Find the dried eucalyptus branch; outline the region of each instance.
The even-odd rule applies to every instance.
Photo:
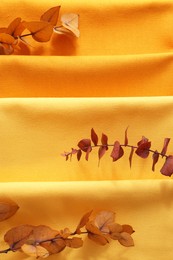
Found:
[[[117,140],[112,144],[108,144],[108,136],[104,134],[102,134],[101,138],[101,142],[99,145],[98,140],[98,136],[93,128],[91,130],[91,137],[87,139],[83,139],[78,142],[78,145],[79,149],[75,149],[73,148],[72,147],[71,152],[65,152],[61,155],[65,156],[66,160],[70,159],[75,153],[77,156],[78,161],[80,160],[83,152],[85,153],[85,158],[88,162],[89,156],[89,155],[93,149],[94,148],[98,148],[98,157],[99,161],[110,147],[113,147],[110,155],[112,158],[113,162],[114,162],[121,158],[124,154],[124,147],[127,147],[131,149],[129,157],[129,163],[131,168],[132,162],[132,160],[134,153],[140,157],[144,159],[148,157],[151,152],[152,155],[152,161],[153,159],[152,167],[152,171],[155,171],[155,166],[158,161],[160,157],[165,158],[165,161],[160,171],[163,175],[170,176],[173,174],[173,155],[168,155],[166,154],[169,142],[170,142],[170,138],[165,138],[162,150],[159,152],[156,150],[151,149],[151,141],[149,141],[146,137],[142,136],[142,139],[136,144],[138,145],[130,145],[128,142],[127,130],[128,128],[125,130],[125,134],[124,143],[122,144]]]
[[[65,14],[61,16],[61,24],[57,26],[59,16],[60,6],[56,6],[49,9],[41,16],[39,21],[32,21],[30,22],[22,21],[21,17],[18,17],[11,22],[7,28],[0,28],[0,54],[7,55],[12,54],[16,50],[20,50],[19,43],[21,42],[29,45],[25,38],[31,35],[33,39],[38,42],[47,42],[50,40],[53,33],[71,35],[79,37],[80,33],[78,27],[78,23],[79,17],[76,13],[71,13]],[[26,29],[31,33],[22,34]]]
[[[21,251],[30,256],[45,258],[53,254],[57,254],[63,250],[67,247],[75,248],[79,248],[83,246],[83,240],[79,236],[83,235],[87,235],[87,237],[96,243],[103,246],[110,242],[110,240],[117,240],[122,245],[126,247],[134,246],[134,242],[131,235],[134,231],[130,225],[121,225],[115,222],[115,213],[111,211],[102,211],[98,212],[95,216],[92,216],[92,211],[85,214],[81,219],[74,232],[72,232],[67,228],[59,231],[51,229],[50,227],[43,225],[36,226],[28,225],[23,225],[15,227],[11,229],[5,234],[4,238],[5,242],[9,245],[9,248],[0,251],[0,254],[5,254],[11,251],[12,252]],[[83,232],[82,228],[86,228]]]

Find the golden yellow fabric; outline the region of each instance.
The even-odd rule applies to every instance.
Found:
[[[92,151],[88,163],[83,157],[79,163],[75,158],[67,162],[60,154],[75,147],[80,139],[89,138],[92,126],[100,137],[102,132],[108,135],[110,144],[116,140],[124,143],[124,130],[128,127],[129,144],[136,145],[143,135],[152,141],[152,149],[161,151],[165,137],[173,138],[173,86],[172,62],[173,34],[172,30],[173,20],[173,0],[164,1],[148,0],[115,0],[61,1],[49,0],[36,1],[2,0],[0,4],[0,27],[6,26],[15,18],[21,16],[24,21],[37,20],[45,11],[54,6],[61,4],[61,14],[73,12],[80,14],[80,38],[54,35],[50,43],[37,43],[30,39],[31,47],[21,46],[21,52],[11,56],[0,56],[0,197],[8,196],[18,203],[20,209],[12,218],[0,223],[0,249],[6,247],[2,242],[4,233],[12,227],[22,224],[45,224],[57,229],[68,227],[74,229],[83,214],[92,209],[102,209],[115,211],[117,215],[117,222],[131,224],[136,231],[133,235],[135,247],[125,248],[113,242],[109,245],[102,247],[86,240],[82,249],[66,249],[58,255],[53,256],[49,259],[110,260],[114,259],[123,260],[169,260],[173,259],[172,240],[172,219],[173,211],[172,198],[173,194],[172,179],[159,174],[165,158],[160,158],[155,171],[152,173],[152,157],[142,159],[134,155],[131,170],[128,161],[130,150],[125,148],[125,155],[119,161],[112,163],[109,150],[98,166],[97,151]],[[19,252],[0,256],[4,260],[34,259]],[[173,154],[172,139],[168,148],[168,154]]]

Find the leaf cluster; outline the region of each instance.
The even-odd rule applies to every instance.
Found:
[[[56,6],[51,8],[41,15],[40,19],[35,21],[25,21],[20,17],[15,18],[7,27],[0,28],[0,54],[8,55],[13,53],[15,49],[16,50],[20,50],[19,42],[27,44],[26,37],[31,36],[35,41],[40,42],[47,42],[50,40],[53,33],[72,35],[79,37],[78,21],[79,15],[72,13],[65,14],[61,16],[61,24],[57,25],[59,17],[60,6]],[[29,33],[23,34],[26,29]]]
[[[122,245],[126,247],[134,246],[134,242],[131,235],[134,231],[130,225],[121,225],[115,222],[115,213],[110,211],[101,211],[94,215],[91,210],[85,214],[81,219],[74,232],[70,232],[69,228],[65,228],[62,230],[56,230],[52,229],[48,226],[42,225],[37,226],[29,225],[22,225],[15,227],[11,228],[4,236],[4,241],[9,245],[9,249],[1,250],[0,253],[6,253],[10,251],[14,252],[21,251],[30,256],[38,258],[45,258],[53,254],[56,254],[62,251],[67,247],[74,248],[79,248],[83,246],[83,240],[81,236],[86,234],[88,238],[98,244],[103,246],[110,242],[110,240],[116,240]]]
[[[155,166],[158,161],[160,157],[165,159],[163,166],[160,170],[161,174],[165,175],[170,177],[173,173],[173,155],[168,155],[166,154],[169,142],[170,142],[170,138],[165,138],[161,152],[151,149],[151,142],[144,135],[137,143],[137,145],[130,145],[129,142],[127,133],[128,127],[125,131],[124,138],[124,142],[121,144],[119,140],[115,140],[113,144],[108,144],[108,136],[103,133],[100,139],[100,143],[98,143],[99,139],[94,129],[92,127],[90,138],[86,138],[79,141],[76,149],[72,148],[70,152],[65,152],[61,155],[67,159],[65,160],[71,159],[75,153],[79,162],[83,153],[85,154],[85,158],[88,162],[90,153],[92,152],[93,148],[98,148],[98,158],[100,163],[100,160],[111,147],[110,157],[111,156],[113,162],[119,160],[124,154],[124,148],[130,148],[129,163],[131,168],[133,155],[135,154],[144,159],[148,157],[151,152],[152,156],[152,171],[155,171]]]

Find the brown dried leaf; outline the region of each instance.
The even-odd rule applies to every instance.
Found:
[[[129,157],[129,159],[130,169],[132,165],[132,160],[134,152],[134,147],[131,147],[131,151]]]
[[[113,223],[113,224],[108,225],[109,229],[109,233],[121,233],[123,230],[123,226],[117,223]]]
[[[155,171],[155,165],[158,161],[159,157],[159,154],[157,150],[153,153],[152,160],[153,158],[152,171]]]
[[[4,221],[4,220],[9,218],[14,215],[19,208],[19,206],[14,202],[10,200],[5,200],[7,199],[1,200],[0,198],[0,221]]]
[[[5,242],[8,243],[8,244],[12,250],[16,250],[20,249],[22,245],[23,245],[27,242],[29,237],[33,231],[34,227],[35,226],[29,225],[23,225],[12,228],[8,231],[7,232],[4,237]]]
[[[164,144],[161,152],[162,156],[162,157],[166,154],[168,145],[170,141],[170,138],[165,138],[164,140]]]
[[[45,240],[48,240],[56,237],[59,233],[59,231],[51,229],[50,227],[43,225],[38,225],[40,226],[35,226],[33,227],[33,231],[30,235],[28,239],[29,240],[34,242],[32,243],[39,243]]]
[[[41,16],[40,20],[43,21],[48,22],[52,24],[54,26],[56,25],[58,20],[60,8],[62,6],[55,6],[57,7],[53,7],[48,10]]]
[[[127,146],[128,144],[128,139],[127,134],[128,126],[125,131],[125,136],[124,145]]]
[[[21,248],[24,253],[32,257],[34,257],[39,258],[39,257],[43,258],[47,258],[49,256],[49,252],[43,247],[38,245],[39,246],[27,245],[29,244],[24,244]]]
[[[111,157],[113,158],[113,162],[116,161],[121,158],[124,154],[124,152],[119,142],[117,141],[115,141],[113,149],[111,153]]]
[[[91,147],[91,140],[89,139],[81,139],[83,140],[79,141],[78,146],[82,151],[87,152],[88,151],[88,147]]]
[[[62,238],[66,238],[70,236],[71,232],[70,232],[69,228],[64,228],[64,230],[60,230],[60,232],[59,233]]]
[[[167,157],[163,166],[160,171],[162,174],[170,177],[173,173],[173,155],[171,155]]]
[[[77,227],[75,232],[76,234],[80,234],[81,233],[80,229],[86,225],[86,224],[89,220],[89,218],[92,212],[92,210],[88,212],[81,218],[81,219]]]
[[[4,43],[10,45],[14,44],[15,40],[16,39],[12,36],[6,33],[0,33],[0,43]]]
[[[88,233],[88,238],[96,243],[100,245],[105,245],[110,242],[108,240],[105,236],[96,234],[90,233]]]
[[[109,225],[113,224],[115,220],[115,213],[110,211],[102,211],[98,213],[95,218],[94,221],[95,226],[102,232],[105,233],[109,233]]]
[[[53,25],[48,22],[43,21],[39,21],[25,22],[24,20],[23,24],[25,27],[26,28],[31,32],[33,39],[39,42],[48,42],[50,39],[52,35],[53,31]]]
[[[133,226],[127,225],[129,224],[125,224],[123,225],[122,226],[122,230],[123,228],[122,232],[125,232],[131,235],[131,234],[135,232],[132,227]]]
[[[92,127],[91,132],[91,139],[95,146],[97,146],[98,142],[98,137],[96,133]]]
[[[83,246],[83,240],[82,239],[77,237],[72,237],[74,238],[69,239],[71,238],[67,239],[65,239],[66,246],[73,248],[79,248]]]
[[[133,239],[130,234],[126,232],[122,232],[121,234],[120,232],[121,236],[118,240],[120,244],[126,247],[129,247],[134,246],[134,242]]]
[[[85,227],[88,232],[91,233],[99,235],[103,236],[101,235],[103,235],[101,231],[99,229],[95,224],[94,221],[90,221],[88,222],[87,222]]]
[[[65,239],[59,238],[53,241],[49,241],[41,243],[41,246],[45,248],[50,254],[55,254],[60,252],[64,250],[66,246],[66,244],[64,240]]]

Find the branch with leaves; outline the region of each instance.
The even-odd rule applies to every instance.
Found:
[[[67,247],[74,248],[79,248],[83,246],[83,240],[81,236],[86,234],[88,238],[98,244],[103,246],[110,242],[110,240],[116,240],[122,245],[126,247],[134,246],[134,242],[131,235],[134,231],[132,227],[127,224],[121,225],[115,222],[115,213],[111,211],[101,211],[94,215],[92,210],[85,214],[81,219],[74,232],[70,232],[69,228],[65,228],[62,230],[54,230],[48,226],[42,225],[37,226],[29,225],[22,225],[15,227],[11,228],[4,236],[4,240],[10,247],[5,249],[0,249],[0,254],[6,254],[12,252],[21,251],[30,256],[38,258],[45,258],[53,254],[57,254],[63,250]],[[18,207],[15,203],[8,203],[0,202],[0,222],[12,216],[17,211]]]
[[[29,45],[26,39],[28,36],[32,36],[33,39],[38,42],[47,42],[50,40],[53,33],[71,35],[79,37],[80,33],[78,27],[79,19],[79,15],[72,13],[68,13],[61,16],[61,23],[57,26],[59,16],[60,6],[56,6],[51,8],[41,15],[40,20],[36,21],[22,21],[21,17],[18,17],[9,24],[7,28],[0,28],[0,54],[8,55],[13,53],[15,49],[16,50],[20,50],[19,43],[21,42],[27,45]],[[28,32],[24,33],[25,30],[28,30]]]
[[[121,158],[124,154],[124,148],[126,147],[130,148],[129,163],[131,168],[133,155],[135,154],[144,159],[148,157],[151,152],[152,155],[152,171],[155,171],[155,166],[158,161],[160,157],[165,158],[164,164],[163,165],[160,171],[162,175],[171,176],[173,173],[173,155],[168,155],[166,154],[169,142],[170,142],[170,138],[165,138],[162,150],[159,152],[156,150],[151,149],[151,141],[150,141],[144,136],[143,135],[141,140],[137,142],[137,145],[133,145],[129,144],[127,133],[128,127],[125,131],[124,143],[120,144],[119,140],[115,140],[113,144],[109,144],[108,141],[108,136],[103,133],[101,137],[101,142],[99,145],[98,140],[99,140],[98,136],[93,128],[91,130],[91,137],[86,139],[83,139],[78,142],[78,149],[76,149],[72,148],[70,152],[65,152],[61,155],[67,159],[65,160],[71,159],[74,154],[78,155],[77,156],[78,161],[80,160],[83,152],[85,153],[85,158],[88,162],[89,156],[89,154],[92,152],[93,148],[98,148],[98,155],[99,163],[101,158],[102,158],[109,148],[112,148],[110,156],[112,157],[113,162],[114,162]]]

